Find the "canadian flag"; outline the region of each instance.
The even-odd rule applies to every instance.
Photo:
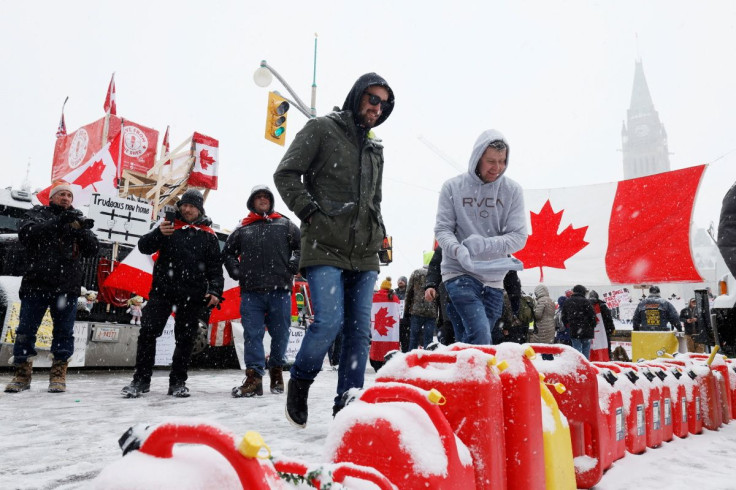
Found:
[[[706,166],[701,165],[624,181],[579,187],[524,191],[525,206],[530,213],[530,232],[525,248],[513,255],[525,264],[519,276],[523,284],[543,283],[554,286],[658,283],[675,282],[703,282],[692,258],[689,238],[692,211],[699,185]]]
[[[162,146],[162,152],[161,159],[168,157],[170,153],[169,134],[169,127],[167,124],[167,128],[163,139]],[[164,163],[165,166],[171,164],[171,160],[167,159]]]
[[[114,72],[111,78],[103,107],[105,112],[111,115],[116,115],[116,95],[114,77]]]
[[[93,193],[109,196],[117,196],[116,175],[120,152],[121,136],[119,135],[108,143],[84,163],[60,178],[78,188],[74,192],[74,198],[73,203],[76,208],[89,204]],[[48,205],[51,185],[38,193],[36,197],[41,204]]]
[[[397,295],[393,294],[392,298],[389,299],[389,290],[382,289],[374,293],[371,314],[371,345],[369,355],[370,359],[376,361],[384,361],[385,356],[389,351],[400,349],[399,338],[400,301]]]
[[[590,350],[590,361],[610,361],[608,353],[608,339],[606,334],[601,311],[600,308],[600,304],[594,302],[593,307],[596,314],[596,325],[594,331],[594,337],[592,340]]]
[[[129,254],[113,271],[104,282],[104,286],[131,292],[148,299],[153,277],[153,267],[158,254],[148,255],[142,253],[136,246]],[[230,278],[223,265],[224,283],[223,300],[220,305],[220,309],[215,308],[210,315],[210,323],[224,322],[229,320],[240,319],[240,290],[238,282]]]
[[[218,186],[218,172],[219,160],[218,156],[219,146],[218,140],[195,132],[193,136],[194,165],[188,180],[188,186],[195,187],[206,188],[216,190]]]

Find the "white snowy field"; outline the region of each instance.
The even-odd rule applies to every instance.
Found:
[[[168,370],[156,370],[151,392],[138,399],[122,399],[118,392],[132,378],[132,371],[107,371],[71,370],[68,380],[68,392],[61,394],[46,393],[48,370],[35,373],[31,390],[18,394],[0,394],[0,489],[69,489],[86,488],[102,469],[121,458],[117,440],[131,426],[138,423],[155,424],[173,418],[192,418],[202,422],[212,422],[240,437],[248,430],[258,430],[273,452],[310,463],[325,462],[322,451],[328,428],[332,420],[331,415],[337,372],[324,370],[311,387],[309,424],[306,429],[295,429],[284,417],[285,395],[274,395],[266,391],[263,396],[250,399],[232,399],[230,389],[242,381],[242,372],[235,370],[192,370],[188,384],[193,395],[186,399],[176,399],[166,395]],[[611,468],[595,488],[603,490],[645,489],[736,489],[736,420],[715,432],[704,430],[703,434],[678,439],[638,456],[628,454]],[[12,377],[8,370],[0,373],[0,383],[3,387]],[[371,385],[376,375],[369,366],[365,385]],[[172,481],[172,488],[182,488],[181,481]],[[208,471],[203,463],[202,472]]]

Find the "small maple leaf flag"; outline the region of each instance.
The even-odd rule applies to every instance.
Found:
[[[195,187],[206,188],[216,190],[218,186],[218,170],[219,162],[218,158],[219,144],[218,140],[195,132],[192,139],[195,162],[188,180],[188,186]]]
[[[118,135],[84,163],[61,178],[77,188],[74,192],[73,207],[78,208],[89,204],[93,193],[108,196],[117,194],[116,179],[117,163],[119,159],[121,139],[121,132]],[[38,193],[36,197],[41,204],[48,205],[49,199],[50,186]]]
[[[116,95],[114,77],[114,72],[111,78],[103,107],[105,112],[111,115],[116,115]]]
[[[370,359],[376,361],[383,361],[386,354],[392,350],[396,350],[400,348],[399,341],[399,323],[401,312],[400,301],[397,295],[393,294],[391,299],[388,295],[389,291],[382,289],[374,293],[371,314],[371,345],[369,355]]]
[[[524,248],[513,255],[524,263],[524,270],[518,274],[523,284],[535,284],[541,282],[552,286],[660,283],[673,282],[703,282],[690,251],[690,223],[697,190],[706,166],[700,165],[683,169],[612,183],[556,189],[528,190],[524,192],[525,207],[530,210],[531,231]]]

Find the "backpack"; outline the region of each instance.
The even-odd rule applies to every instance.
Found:
[[[522,296],[520,303],[519,312],[517,316],[522,325],[527,326],[535,321],[534,312],[534,300],[529,296]]]

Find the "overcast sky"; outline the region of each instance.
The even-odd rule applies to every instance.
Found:
[[[385,144],[383,216],[395,244],[395,263],[380,275],[407,275],[421,264],[422,251],[431,248],[436,203],[441,183],[459,172],[422,141],[423,137],[464,170],[473,142],[480,132],[493,126],[506,134],[512,148],[507,174],[528,189],[592,184],[623,179],[620,132],[630,100],[636,58],[641,57],[653,100],[668,133],[672,169],[716,161],[700,189],[709,204],[695,216],[705,226],[717,217],[721,197],[736,178],[735,95],[736,2],[728,1],[483,1],[263,2],[125,1],[23,2],[0,0],[0,91],[3,186],[22,184],[29,160],[32,187],[48,186],[56,131],[64,97],[70,96],[65,112],[68,132],[104,116],[102,107],[111,73],[116,73],[118,115],[164,132],[170,124],[172,148],[197,130],[220,140],[220,188],[211,194],[205,206],[210,217],[228,229],[246,214],[245,199],[252,186],[264,183],[273,187],[272,174],[285,149],[263,139],[267,90],[254,85],[252,74],[263,58],[279,71],[306,102],[310,96],[315,32],[319,35],[317,66],[317,113],[323,115],[342,102],[357,76],[373,70],[386,78],[396,94],[396,107],[390,118],[375,131]],[[288,120],[287,145],[306,119],[293,109]],[[293,216],[278,199],[276,209]],[[283,90],[275,80],[269,89]]]

